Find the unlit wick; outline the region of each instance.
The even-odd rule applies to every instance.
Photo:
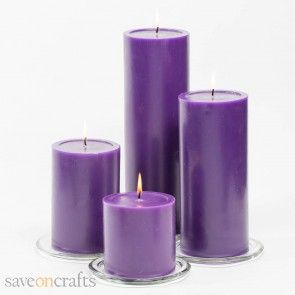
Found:
[[[213,89],[212,88],[211,95],[213,101],[214,99],[214,94],[215,90]]]

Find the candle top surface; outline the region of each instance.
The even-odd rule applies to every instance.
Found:
[[[202,102],[211,103],[228,102],[235,101],[244,100],[248,98],[247,94],[239,91],[227,90],[214,90],[214,94],[212,90],[202,90],[200,91],[196,91],[183,93],[179,95],[179,99],[182,100],[192,102]]]
[[[175,29],[159,28],[157,33],[155,28],[144,28],[146,29],[141,29],[131,30],[124,33],[126,37],[127,36],[131,38],[140,39],[154,40],[161,39],[172,39],[184,37],[188,36],[189,34],[187,31]]]
[[[165,193],[157,192],[143,191],[138,199],[137,192],[120,193],[111,195],[104,197],[103,202],[108,205],[126,208],[147,208],[162,207],[168,205],[174,204],[175,200],[173,196]]]
[[[63,152],[68,153],[90,154],[94,154],[111,152],[112,151],[117,150],[121,147],[118,144],[110,141],[94,139],[87,139],[87,146],[84,146],[84,140],[82,139],[72,139],[70,140],[66,140],[57,142],[53,144],[53,149]]]

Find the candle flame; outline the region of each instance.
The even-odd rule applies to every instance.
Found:
[[[211,95],[213,100],[214,98],[215,86],[216,82],[215,81],[216,74],[214,71],[211,76]]]
[[[211,89],[214,89],[216,84],[216,74],[214,71],[211,76]]]
[[[159,12],[159,8],[156,8],[155,15],[155,20],[156,34],[158,34],[159,28],[159,17],[160,19]]]
[[[84,147],[88,146],[87,145],[87,125],[86,120],[84,120],[83,127],[83,137]]]
[[[137,195],[139,199],[143,190],[142,189],[142,180],[141,173],[139,173],[138,176],[137,191]]]

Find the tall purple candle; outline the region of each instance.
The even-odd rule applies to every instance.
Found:
[[[181,249],[185,253],[192,256],[207,257],[222,257],[238,255],[247,251],[248,247],[247,189],[247,95],[241,92],[220,90],[213,93],[209,91],[203,91],[184,93],[179,96],[180,110],[180,144],[182,203]]]
[[[136,192],[117,194],[108,196],[103,199],[104,221],[104,233],[105,249],[104,258],[105,268],[107,272],[123,277],[130,278],[145,278],[156,277],[168,274],[174,270],[175,266],[175,200],[173,196],[161,193],[143,191],[139,199]]]
[[[55,143],[52,148],[53,156],[53,175],[52,216],[52,245],[55,249],[66,252],[79,253],[90,253],[103,252],[103,234],[102,197],[119,191],[120,157],[120,148],[118,144],[108,141],[89,139],[86,147],[81,139],[76,140],[68,140]]]
[[[157,33],[155,29],[141,29],[129,31],[124,34],[125,64],[125,119],[126,189],[130,191],[134,190],[138,173],[141,172],[145,180],[145,186],[146,190],[163,192],[174,195],[177,202],[177,232],[179,232],[180,209],[179,156],[178,115],[178,94],[188,90],[188,50],[189,36],[186,31],[160,28]]]

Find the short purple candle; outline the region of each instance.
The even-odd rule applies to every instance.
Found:
[[[52,230],[52,247],[63,252],[79,253],[81,254],[103,252],[103,220],[102,197],[119,191],[120,161],[120,149],[119,145],[113,142],[101,140],[88,139],[85,147],[85,142],[81,139],[56,142],[52,147],[53,161]]]
[[[181,248],[184,253],[192,256],[207,257],[223,257],[239,255],[247,251],[248,247],[247,189],[247,95],[243,92],[216,90],[214,91],[203,91],[184,93],[179,96],[180,110],[180,139],[182,220],[181,227]]]
[[[187,32],[182,30],[160,28],[157,32],[155,27],[154,29],[141,29],[129,31],[124,34],[125,74],[125,117],[126,189],[131,192],[136,186],[136,178],[140,171],[145,179],[145,190],[163,192],[175,196],[177,204],[177,232],[179,232],[180,210],[179,150],[178,121],[178,95],[188,90],[189,75],[188,70],[188,62],[189,36]]]
[[[146,278],[157,277],[171,273],[175,267],[175,200],[173,196],[162,193],[143,191],[139,199],[136,192],[132,192],[120,194],[115,194],[108,196],[103,199],[104,220],[104,248],[105,246],[104,258],[105,268],[107,272],[121,277],[130,278]]]

